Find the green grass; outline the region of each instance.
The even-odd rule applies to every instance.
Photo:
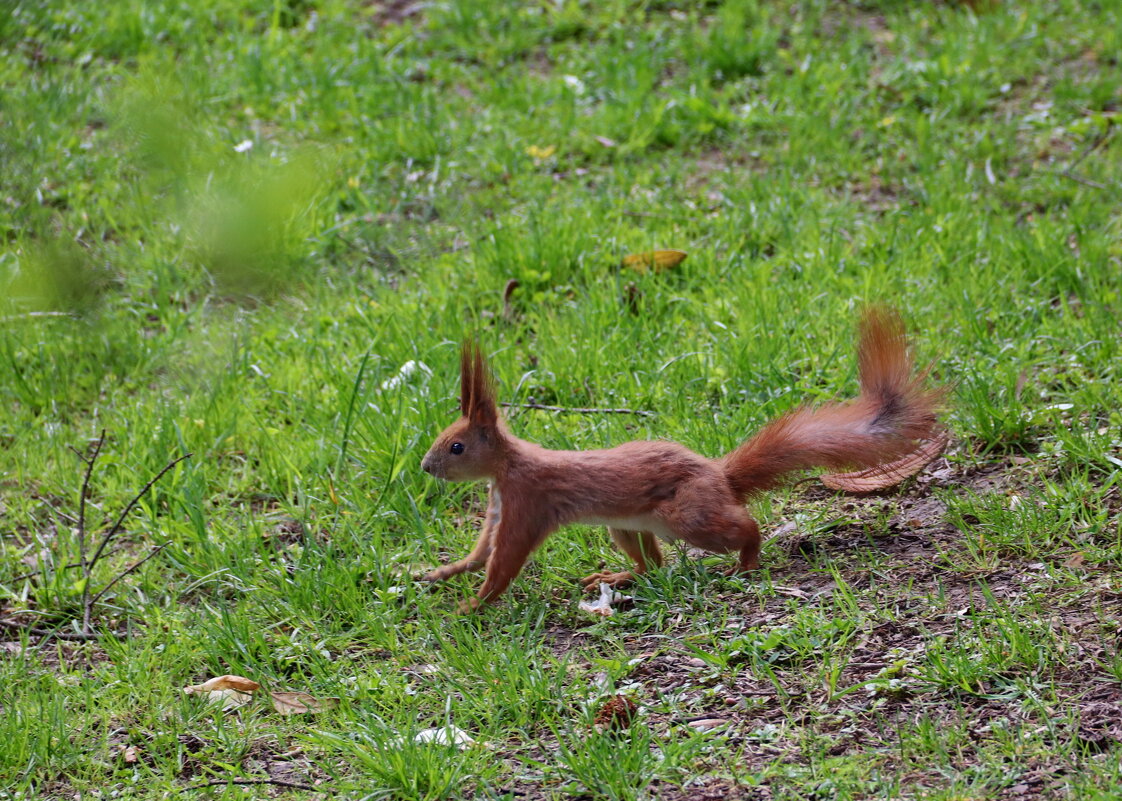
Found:
[[[86,508],[90,536],[103,532],[148,479],[175,457],[190,452],[138,505],[92,579],[98,590],[158,544],[165,548],[106,592],[94,611],[100,639],[76,644],[4,628],[0,684],[0,792],[17,799],[104,794],[136,799],[272,797],[278,786],[188,788],[224,777],[317,781],[351,798],[688,798],[702,793],[799,798],[1046,796],[1114,798],[1122,787],[1112,709],[1122,697],[1116,597],[1122,586],[1122,338],[1121,7],[1088,1],[969,4],[880,1],[432,3],[399,20],[392,4],[314,0],[78,3],[53,0],[0,8],[0,620],[71,632],[81,623],[83,589],[75,528],[83,466],[74,453],[108,431]],[[474,333],[492,358],[504,401],[631,408],[653,416],[510,413],[518,434],[552,447],[595,448],[635,438],[670,438],[715,456],[794,404],[853,393],[855,310],[873,300],[900,307],[936,382],[955,386],[947,418],[957,441],[934,474],[889,497],[853,500],[798,487],[756,504],[767,527],[793,522],[794,532],[766,545],[759,577],[723,578],[723,559],[681,557],[635,586],[633,607],[601,622],[578,612],[579,576],[624,562],[602,531],[577,527],[552,537],[501,604],[474,618],[451,614],[478,577],[429,588],[411,576],[470,548],[482,509],[481,487],[440,485],[419,470],[420,456],[456,411],[458,342]],[[341,702],[316,716],[279,717],[262,701],[225,713],[180,689],[227,672]],[[683,248],[690,258],[669,273],[640,275],[618,268],[622,255],[652,248]],[[598,732],[592,722],[608,692],[633,697],[640,713],[626,732]],[[413,742],[417,731],[453,725],[479,743],[465,749]],[[503,288],[519,281],[504,314]]]

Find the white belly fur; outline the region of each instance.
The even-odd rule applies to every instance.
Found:
[[[488,486],[489,492],[489,503],[486,516],[490,518],[489,523],[493,528],[497,528],[501,522],[502,506],[501,496],[496,485],[490,482]]]
[[[580,522],[592,525],[603,525],[613,528],[632,531],[646,531],[650,532],[663,541],[672,542],[681,539],[675,532],[668,527],[664,521],[653,515],[641,515],[636,517],[618,518],[583,518]]]

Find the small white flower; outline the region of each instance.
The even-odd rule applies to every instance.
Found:
[[[578,95],[584,94],[586,89],[584,82],[578,77],[574,75],[563,75],[562,78],[563,82]]]
[[[417,733],[414,737],[414,742],[421,743],[432,743],[438,745],[453,745],[463,749],[472,745],[476,742],[468,733],[449,723],[446,727],[426,729]]]
[[[234,146],[234,150],[239,153],[245,152],[251,149],[254,144],[252,140],[246,139]]]
[[[386,391],[395,389],[416,376],[419,376],[421,381],[424,382],[432,376],[432,370],[423,362],[419,361],[409,360],[401,366],[397,374],[385,380],[381,385],[381,390]]]

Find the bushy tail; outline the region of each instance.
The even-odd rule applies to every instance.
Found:
[[[759,433],[720,460],[731,485],[740,498],[776,486],[786,473],[816,467],[837,469],[873,467],[901,457],[913,449],[916,440],[930,437],[937,427],[936,412],[943,392],[925,388],[926,370],[914,376],[903,324],[896,312],[876,307],[867,310],[861,320],[858,354],[861,395],[850,403],[834,403],[819,408],[801,407],[767,424]]]

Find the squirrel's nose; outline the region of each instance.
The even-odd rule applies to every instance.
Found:
[[[430,474],[433,474],[432,466],[428,458],[422,459],[421,469]]]

